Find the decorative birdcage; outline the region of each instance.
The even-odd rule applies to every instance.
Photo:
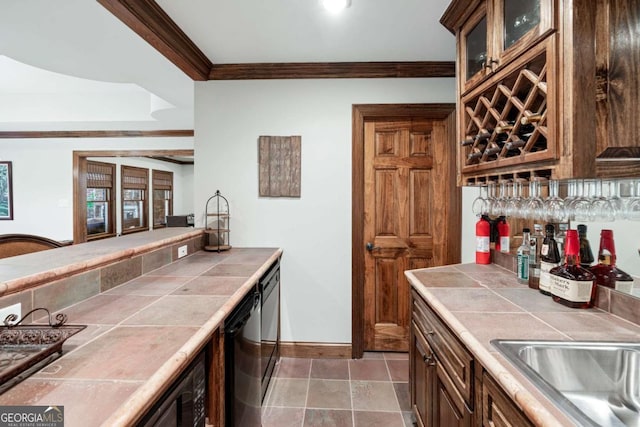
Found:
[[[208,237],[208,241],[204,248],[207,251],[225,251],[231,249],[229,237],[230,230],[229,225],[230,217],[229,204],[226,198],[217,189],[216,193],[207,200],[205,210],[205,232]]]

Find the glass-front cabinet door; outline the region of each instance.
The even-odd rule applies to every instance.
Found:
[[[504,0],[504,10],[503,47],[505,51],[526,34],[540,24],[540,0]]]
[[[553,0],[497,0],[496,11],[497,26],[501,31],[496,31],[496,48],[500,50],[496,53],[501,64],[521,54],[554,29]]]
[[[500,70],[503,65],[520,56],[551,33],[555,29],[554,0],[485,0],[477,8],[466,20],[460,29],[458,41],[460,45],[458,61],[460,68],[459,72],[465,78],[461,88],[463,93],[470,89],[489,75]]]
[[[460,34],[460,43],[462,47],[459,60],[460,67],[460,71],[465,77],[466,82],[463,90],[485,77],[491,70],[491,48],[490,37],[491,21],[486,4],[482,3],[465,24]]]
[[[487,45],[486,41],[487,31],[486,15],[481,19],[469,33],[466,40],[467,70],[466,77],[468,79],[484,69],[487,61]]]

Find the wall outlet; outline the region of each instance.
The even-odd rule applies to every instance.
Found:
[[[0,325],[4,325],[4,321],[7,316],[11,314],[15,314],[17,316],[16,320],[11,323],[15,323],[20,320],[21,320],[22,317],[21,312],[21,303],[18,303],[13,305],[0,309]]]
[[[181,258],[187,255],[188,254],[187,245],[183,245],[183,246],[178,247],[178,258]]]

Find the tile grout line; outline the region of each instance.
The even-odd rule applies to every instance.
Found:
[[[301,427],[304,427],[306,419],[307,409],[308,405],[309,393],[310,388],[311,372],[313,363],[313,359],[310,359],[308,375],[307,376],[307,388],[305,400],[305,404],[303,410],[303,414]]]
[[[348,374],[349,386],[350,398],[351,408],[351,412],[352,426],[355,427],[355,409],[353,395],[354,395],[352,378],[351,373],[351,364],[354,359],[348,359],[347,362]]]

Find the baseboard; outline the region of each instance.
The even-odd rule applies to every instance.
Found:
[[[351,344],[328,343],[298,342],[279,342],[280,354],[282,357],[301,358],[352,358],[352,348]]]

